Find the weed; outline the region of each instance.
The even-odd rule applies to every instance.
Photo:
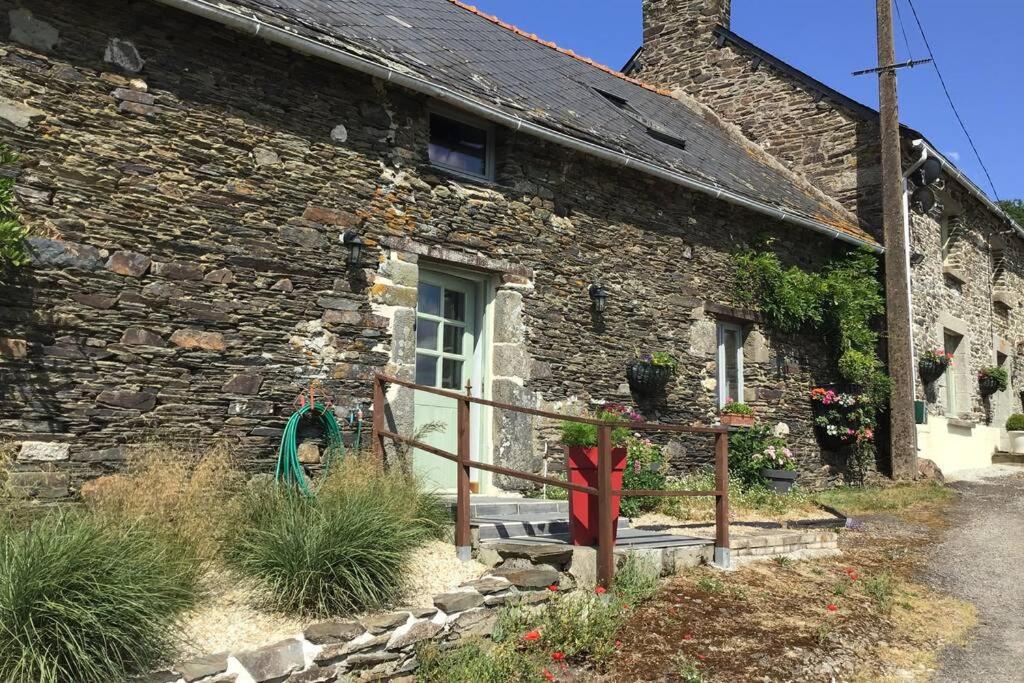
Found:
[[[745,601],[749,598],[747,592],[744,587],[736,585],[731,585],[727,587],[727,594],[733,598],[740,601]]]
[[[614,590],[617,597],[628,604],[636,604],[652,597],[657,591],[660,584],[659,580],[660,570],[653,562],[631,551],[626,556],[623,562],[616,572],[614,583]]]
[[[721,593],[724,589],[724,583],[719,579],[709,576],[702,576],[696,583],[697,588],[703,592],[710,593]]]
[[[543,669],[539,662],[524,656],[510,644],[496,645],[483,640],[471,640],[451,649],[443,650],[435,644],[429,644],[417,649],[418,666],[416,680],[425,683],[501,683],[543,681],[541,673]]]
[[[933,483],[899,485],[887,487],[839,487],[814,494],[814,500],[820,504],[835,508],[846,514],[862,514],[875,512],[900,510],[921,505],[948,501],[956,495],[952,489]]]
[[[59,512],[46,514],[24,528],[0,530],[0,680],[16,683],[57,683],[70,680],[79,683],[106,683],[144,672],[174,654],[176,618],[199,600],[199,562],[171,537],[154,533],[143,525],[124,526],[89,514]]]
[[[682,683],[700,683],[704,680],[704,676],[701,670],[699,662],[693,657],[685,653],[680,652],[675,655],[672,662],[675,672]]]
[[[794,559],[788,555],[779,555],[773,558],[774,562],[781,567],[786,568],[792,567],[795,563]]]
[[[841,597],[845,595],[850,585],[850,581],[844,578],[834,585],[833,590],[833,595]]]
[[[883,612],[888,612],[891,610],[895,594],[895,585],[891,571],[886,571],[878,575],[863,581],[863,589],[873,600],[877,608]]]

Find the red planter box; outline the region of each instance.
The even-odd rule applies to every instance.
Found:
[[[721,414],[720,416],[720,423],[726,426],[749,427],[753,425],[755,421],[755,416],[751,415]]]
[[[596,545],[598,540],[598,496],[569,490],[570,539],[573,545],[586,546]],[[565,446],[569,482],[596,488],[598,484],[598,447]],[[618,447],[611,450],[612,468],[612,488],[621,491],[627,459],[627,447]],[[620,504],[620,496],[612,496],[612,528],[613,540],[617,537],[617,533]]]

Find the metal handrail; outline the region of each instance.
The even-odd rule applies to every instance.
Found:
[[[473,468],[596,496],[598,500],[598,528],[597,567],[598,583],[609,587],[614,574],[612,500],[614,496],[686,497],[714,496],[716,500],[715,562],[721,565],[729,565],[728,452],[729,428],[718,426],[684,426],[642,422],[624,423],[556,413],[471,396],[469,385],[465,394],[423,385],[384,374],[374,376],[373,412],[374,452],[379,462],[384,463],[384,439],[391,439],[456,463],[458,468],[457,485],[455,542],[460,558],[470,559],[470,472]],[[551,419],[595,425],[598,433],[598,487],[585,486],[554,478],[470,459],[470,407],[473,403]],[[627,427],[635,431],[710,434],[715,436],[715,489],[710,491],[677,491],[634,489],[613,489],[611,480],[612,429]],[[385,385],[389,383],[419,391],[450,398],[457,402],[457,453],[452,453],[385,428]]]

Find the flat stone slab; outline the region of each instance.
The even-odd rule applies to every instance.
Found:
[[[537,566],[526,568],[500,568],[492,571],[491,575],[505,578],[518,588],[545,588],[553,584],[557,584],[560,578],[559,572],[551,566]]]
[[[460,612],[480,606],[484,603],[484,596],[472,588],[465,588],[465,589],[446,593],[434,596],[433,600],[436,607],[447,614],[451,614]]]
[[[287,639],[256,650],[235,655],[236,659],[257,683],[262,683],[283,677],[293,672],[302,670],[305,666],[302,642],[296,639]]]
[[[365,628],[356,621],[329,621],[314,624],[307,627],[304,632],[305,638],[311,642],[318,645],[350,641],[365,632]]]
[[[194,681],[221,673],[227,670],[228,662],[228,653],[222,652],[200,657],[183,663],[175,667],[175,669],[187,683],[191,683]]]

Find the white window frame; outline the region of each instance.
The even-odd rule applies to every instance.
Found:
[[[744,331],[742,325],[719,321],[716,326],[717,347],[716,358],[718,390],[718,405],[720,409],[726,405],[726,387],[728,386],[726,372],[726,348],[725,339],[727,331],[736,333],[737,337],[736,353],[737,391],[737,402],[743,402],[744,388],[743,341]]]
[[[959,339],[953,352],[953,365],[945,372],[944,401],[944,407],[947,417],[957,417],[963,412],[963,408],[960,404],[961,400],[959,383],[964,380],[961,364],[965,359],[964,349],[965,337],[952,330],[943,329],[943,350],[948,351],[947,339],[955,337]]]
[[[429,106],[428,111],[427,141],[428,147],[427,154],[430,165],[452,174],[472,179],[493,182],[495,177],[495,126],[491,124],[445,107],[435,106]],[[485,175],[480,175],[434,161],[429,159],[429,151],[431,120],[435,116],[448,119],[483,131],[486,137],[485,154]]]

